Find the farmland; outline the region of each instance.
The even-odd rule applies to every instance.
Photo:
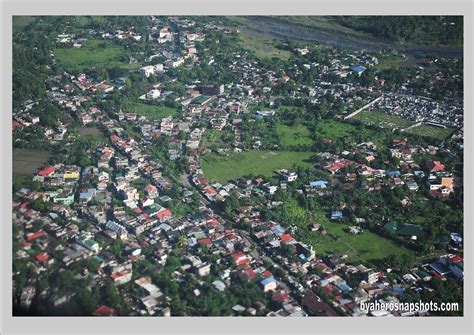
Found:
[[[37,172],[48,160],[50,156],[49,152],[37,150],[25,149],[19,149],[15,148],[13,151],[13,174],[33,174]]]
[[[201,156],[201,166],[205,175],[208,179],[213,181],[224,182],[242,177],[250,174],[257,175],[262,175],[266,177],[272,177],[277,169],[291,168],[293,164],[307,167],[311,165],[309,159],[313,154],[309,152],[277,151],[279,152],[267,151],[249,151],[241,153],[233,154],[229,156],[222,156],[215,153]]]

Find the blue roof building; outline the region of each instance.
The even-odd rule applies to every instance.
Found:
[[[310,187],[321,188],[326,188],[328,183],[328,181],[320,180],[316,181],[311,181],[309,184]]]
[[[357,72],[359,75],[367,69],[367,68],[363,66],[358,65],[356,66],[351,67],[351,69],[353,72]]]
[[[331,219],[334,220],[341,219],[343,216],[342,212],[338,210],[336,211],[332,211],[331,214]]]
[[[399,177],[401,176],[401,172],[399,171],[387,171],[386,174],[388,177]]]

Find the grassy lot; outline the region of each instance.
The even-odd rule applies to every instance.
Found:
[[[241,30],[241,34],[239,36],[239,44],[241,47],[249,50],[255,52],[255,56],[259,58],[271,58],[276,57],[285,60],[289,58],[291,54],[289,51],[276,48],[273,41],[256,35],[252,35],[245,30]]]
[[[245,18],[236,16],[228,16],[227,18],[233,22],[238,24],[240,32],[239,37],[239,42],[238,42],[241,47],[254,52],[257,57],[262,58],[270,58],[275,57],[286,60],[290,57],[291,53],[286,50],[282,50],[275,47],[272,38],[266,37],[257,31],[255,29],[250,22],[248,22]]]
[[[415,123],[414,122],[403,118],[387,114],[382,112],[368,111],[363,111],[353,117],[353,119],[358,120],[365,124],[377,126],[383,128],[405,128]]]
[[[388,56],[380,60],[378,65],[376,65],[377,69],[381,69],[381,70],[385,69],[394,68],[399,68],[403,66],[409,66],[410,64],[409,60],[401,56],[397,56],[393,55],[394,56]]]
[[[85,137],[90,136],[98,136],[102,135],[102,134],[101,130],[96,127],[87,127],[83,126],[85,127],[80,127],[78,131],[80,135]]]
[[[141,116],[146,116],[150,120],[154,120],[161,119],[167,116],[176,116],[179,112],[175,109],[163,106],[151,105],[146,103],[138,102],[127,102],[124,106],[124,112],[134,112]]]
[[[294,126],[289,126],[282,124],[277,124],[277,132],[281,139],[281,144],[285,146],[312,144],[312,141],[310,137],[310,133],[307,127],[303,125],[299,124]]]
[[[392,255],[399,254],[406,255],[413,252],[391,240],[380,236],[365,229],[361,234],[353,235],[346,231],[348,226],[341,223],[330,222],[323,211],[319,211],[313,214],[315,221],[319,223],[323,226],[327,233],[325,236],[317,232],[305,232],[303,239],[308,243],[312,244],[317,255],[327,255],[336,252],[340,252],[348,255],[349,261],[356,262],[368,262],[372,263]]]
[[[223,143],[221,139],[223,134],[223,131],[218,130],[214,129],[209,130],[207,128],[202,138],[202,140],[200,146],[205,147],[210,147],[215,146],[219,147],[223,146]]]
[[[428,125],[422,125],[408,130],[405,132],[421,136],[434,138],[437,139],[444,139],[446,138],[453,133],[453,129],[447,128],[442,128],[434,126]]]
[[[276,152],[271,151],[249,151],[227,156],[222,156],[215,153],[201,156],[201,166],[206,177],[212,181],[224,182],[236,179],[249,174],[259,175],[263,175],[267,177],[272,177],[277,169],[291,168],[293,165],[308,166],[312,165],[308,160],[314,154],[310,152],[278,151]]]
[[[352,134],[356,133],[360,131],[357,127],[351,124],[335,121],[337,120],[321,120],[317,127],[316,131],[321,135],[328,138],[333,140],[340,139],[347,137]]]
[[[33,17],[34,16],[16,16],[16,15],[12,17],[12,28],[13,34],[22,30],[37,18]]]
[[[74,72],[78,72],[97,67],[111,68],[116,67],[131,68],[131,66],[128,62],[127,54],[123,48],[107,41],[95,40],[88,40],[83,48],[75,48],[71,47],[65,48],[57,48],[54,50],[56,58],[60,64],[62,64],[66,71]]]
[[[23,149],[13,148],[13,174],[33,174],[37,172],[48,160],[50,156],[50,152],[44,151],[27,149]]]

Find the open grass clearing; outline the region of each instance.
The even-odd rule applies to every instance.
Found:
[[[108,41],[89,39],[82,48],[69,47],[61,48],[56,48],[54,51],[56,57],[58,61],[67,71],[74,72],[79,72],[94,68],[109,68],[118,67],[130,69],[136,64],[129,64],[127,54],[123,48]]]
[[[35,174],[41,167],[45,165],[48,160],[50,156],[50,153],[46,151],[27,149],[13,148],[13,174],[21,174],[28,175]]]
[[[445,139],[452,134],[454,130],[450,128],[443,128],[430,125],[420,125],[420,126],[412,128],[406,131],[408,133],[420,136],[429,137],[436,139],[440,139],[443,140]]]
[[[224,182],[240,178],[246,175],[262,175],[266,177],[271,177],[275,175],[275,171],[279,169],[291,168],[293,165],[307,167],[312,165],[310,159],[313,153],[309,152],[283,151],[247,151],[245,152],[232,154],[225,156],[213,153],[201,156],[201,166],[206,177],[211,181]]]
[[[315,222],[320,223],[327,233],[326,235],[322,235],[318,232],[309,232],[304,234],[304,241],[313,245],[316,255],[327,255],[338,252],[348,255],[348,261],[356,263],[360,262],[373,264],[391,255],[404,255],[413,254],[413,251],[406,248],[389,239],[366,230],[359,234],[353,235],[348,232],[348,225],[341,223],[332,222],[327,217],[325,212],[321,211],[316,211],[313,215]]]
[[[136,113],[140,116],[145,116],[149,120],[157,120],[167,116],[175,116],[179,113],[176,109],[164,106],[160,106],[156,105],[139,102],[128,102],[124,104],[123,112],[129,112]]]
[[[311,145],[312,143],[309,130],[306,126],[299,124],[292,126],[281,124],[277,124],[277,132],[281,139],[281,144],[285,146],[306,145]]]
[[[397,128],[400,129],[408,127],[414,124],[415,122],[396,116],[387,114],[387,113],[375,111],[371,111],[365,110],[356,115],[352,117],[352,119],[361,121],[363,123],[369,125],[374,125],[378,127],[385,128],[393,129]]]

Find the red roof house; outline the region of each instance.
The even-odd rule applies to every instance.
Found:
[[[38,175],[43,177],[52,175],[55,171],[55,168],[50,166],[51,167],[48,167],[39,171]]]

